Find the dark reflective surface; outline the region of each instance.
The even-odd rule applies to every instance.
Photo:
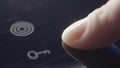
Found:
[[[86,16],[87,16],[87,14],[96,8],[100,6],[106,2],[108,0],[0,0],[0,68],[69,68],[80,68],[81,64],[68,56],[63,49],[61,45],[61,34],[62,32],[65,28],[66,27],[72,23]],[[22,21],[26,21],[33,25],[35,29],[34,30],[31,34],[23,36],[17,36],[12,33],[11,33],[10,29],[13,24]],[[15,32],[16,30],[18,34],[27,34],[26,32],[32,29],[28,25],[24,26],[26,23],[23,25],[18,25],[17,23],[18,28],[13,31]]]
[[[85,50],[75,49],[70,47],[66,44],[63,42],[62,44],[67,53],[73,58],[78,61],[82,62],[86,67],[91,68],[120,68],[120,49],[117,45],[113,44],[110,45],[104,48],[97,49],[93,50]]]

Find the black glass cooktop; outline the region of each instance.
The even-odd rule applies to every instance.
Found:
[[[87,16],[88,13],[92,11],[96,8],[100,6],[106,2],[108,0],[0,0],[0,68],[84,68],[81,63],[69,57],[63,49],[61,43],[61,36],[62,32],[67,26],[76,21],[86,16]]]

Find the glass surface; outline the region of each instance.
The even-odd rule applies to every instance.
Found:
[[[0,68],[82,68],[82,64],[68,56],[66,53],[63,49],[61,43],[61,36],[62,32],[67,26],[76,21],[86,16],[87,16],[88,13],[92,11],[96,8],[100,6],[107,1],[105,0],[0,0]],[[17,22],[28,22],[30,23],[26,25],[26,23],[22,24],[18,24],[13,27],[12,26],[16,23]],[[12,33],[11,31],[11,27],[12,27]]]

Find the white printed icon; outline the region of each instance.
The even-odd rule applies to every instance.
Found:
[[[13,26],[10,27],[10,31],[13,35],[21,37],[31,35],[34,31],[35,30],[34,25],[29,22],[25,21],[19,21],[17,22],[11,25]]]
[[[27,54],[28,58],[32,60],[35,60],[39,58],[39,55],[44,54],[44,55],[48,55],[52,53],[51,52],[50,50],[46,50],[38,52],[31,50],[32,51],[28,51]]]

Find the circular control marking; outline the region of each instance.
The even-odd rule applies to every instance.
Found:
[[[29,51],[27,54],[28,58],[34,60],[38,58],[39,57],[36,51]]]
[[[33,25],[34,24],[29,23],[31,22],[23,21],[19,21],[15,23],[10,27],[10,31],[13,35],[18,36],[27,36],[33,33],[35,29]]]

